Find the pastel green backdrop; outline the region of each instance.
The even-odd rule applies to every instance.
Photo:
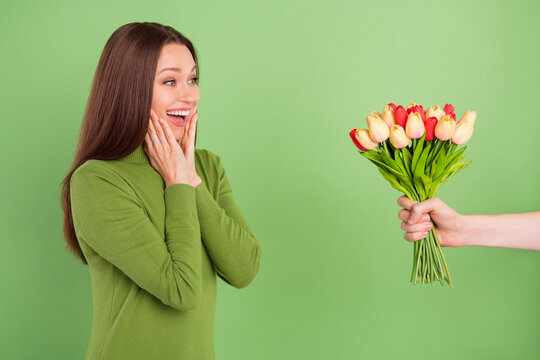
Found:
[[[93,318],[89,271],[63,248],[60,184],[71,163],[82,116],[99,56],[108,37],[120,26],[131,21],[155,21],[175,27],[193,40],[200,55],[201,94],[198,147],[211,149],[222,157],[239,204],[263,245],[263,260],[259,275],[250,287],[238,291],[220,282],[216,318],[216,350],[218,359],[539,359],[540,355],[540,253],[497,248],[449,248],[444,250],[456,288],[409,285],[413,246],[404,240],[397,215],[399,194],[384,182],[374,167],[357,153],[347,134],[351,128],[365,126],[365,115],[391,101],[407,105],[411,100],[427,106],[452,102],[460,116],[468,107],[478,111],[476,128],[466,154],[473,164],[444,186],[438,195],[462,213],[493,213],[534,211],[540,208],[538,141],[539,56],[540,8],[535,1],[374,2],[344,1],[96,1],[3,1],[0,12],[2,152],[1,203],[0,359],[83,359]]]

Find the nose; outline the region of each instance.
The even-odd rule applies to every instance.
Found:
[[[177,97],[179,101],[188,102],[192,102],[195,100],[195,96],[194,89],[190,88],[188,84],[183,84],[177,88],[178,92]]]

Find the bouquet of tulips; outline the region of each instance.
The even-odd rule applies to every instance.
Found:
[[[383,177],[396,189],[402,192],[411,200],[421,201],[434,197],[441,186],[453,176],[471,163],[463,161],[466,147],[456,148],[467,142],[471,137],[477,112],[468,110],[456,124],[455,108],[449,103],[442,109],[438,106],[433,106],[425,111],[421,105],[410,103],[406,108],[390,103],[384,109],[381,115],[377,110],[366,116],[368,129],[352,129],[350,135],[360,154],[375,164]],[[452,281],[434,226],[427,237],[414,243],[413,268],[411,278],[411,283],[433,283],[438,280],[443,286],[446,281],[451,287]]]

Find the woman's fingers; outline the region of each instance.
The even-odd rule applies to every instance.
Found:
[[[412,224],[412,225],[404,221],[401,225],[401,228],[407,232],[423,232],[431,230],[432,226],[431,222],[424,222],[416,224]]]
[[[405,209],[410,210],[413,205],[417,203],[417,201],[413,201],[409,199],[405,196],[401,196],[398,200],[398,204]]]
[[[156,121],[152,118],[149,124],[148,132],[151,139],[154,150],[155,151],[160,151],[162,147],[161,148],[161,143],[158,137],[155,127],[154,122]]]
[[[431,212],[435,212],[440,207],[441,201],[437,198],[432,198],[418,203],[416,203],[410,208],[411,212],[408,222],[409,224],[413,224],[418,222],[427,214]]]
[[[415,241],[423,239],[423,238],[427,237],[428,233],[429,232],[406,232],[404,236],[404,238],[408,241]]]
[[[159,141],[162,149],[166,150],[165,151],[169,150],[170,146],[166,138],[165,133],[164,126],[168,125],[164,124],[164,120],[160,118],[158,120],[154,120],[154,127]]]
[[[406,222],[409,220],[411,212],[408,210],[403,209],[399,211],[398,216],[400,219],[401,220]],[[429,222],[431,219],[430,215],[428,214],[424,214],[419,221],[420,222]]]
[[[188,133],[189,135],[186,144],[189,150],[194,150],[194,146],[196,134],[196,130],[198,115],[196,112],[192,117],[190,121]]]
[[[178,145],[178,144],[175,139],[174,135],[171,130],[169,125],[162,119],[159,120],[161,121],[159,121],[163,131],[164,137],[169,147],[172,148],[175,144]]]

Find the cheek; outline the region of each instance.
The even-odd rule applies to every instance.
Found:
[[[167,109],[167,105],[170,100],[168,99],[167,92],[163,91],[160,90],[159,86],[155,85],[152,98],[152,108],[153,108],[157,111],[164,111]]]

